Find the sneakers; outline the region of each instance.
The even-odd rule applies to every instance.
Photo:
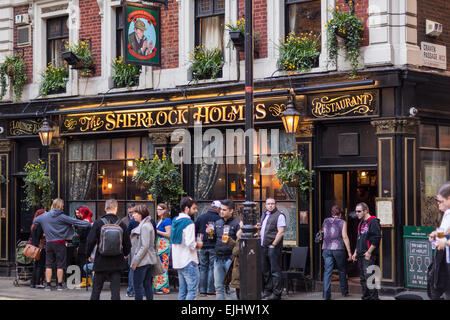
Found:
[[[46,287],[42,285],[36,285],[35,288],[38,289],[43,289]]]
[[[64,283],[59,283],[57,287],[58,292],[59,291],[62,291],[68,288],[67,287]]]
[[[126,296],[129,297],[134,297],[135,295],[134,294],[126,293]]]
[[[47,291],[51,291],[51,284],[50,283],[46,283],[44,286],[44,290]]]

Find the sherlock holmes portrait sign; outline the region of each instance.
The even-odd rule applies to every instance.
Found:
[[[161,66],[161,60],[160,27],[160,8],[156,7],[150,7],[137,4],[129,5],[125,3],[123,8],[124,16],[124,35],[123,39],[124,45],[124,52],[123,54],[125,63],[131,63],[143,65]]]
[[[314,119],[328,119],[348,117],[364,117],[378,115],[379,109],[379,98],[377,90],[371,90],[369,91],[361,91],[343,92],[328,94],[314,95],[308,96],[308,115]]]

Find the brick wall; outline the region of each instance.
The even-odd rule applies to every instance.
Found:
[[[17,53],[22,54],[22,49],[23,49],[25,64],[26,72],[28,79],[27,78],[26,84],[32,83],[33,79],[33,39],[31,36],[31,43],[29,46],[23,47],[17,50],[14,51]],[[22,7],[18,7],[14,8],[14,15],[13,19],[16,15],[23,14],[27,14],[28,12],[28,6],[20,6]],[[15,49],[17,46],[17,27],[18,27],[14,22],[14,40],[13,44]],[[31,35],[32,33],[34,31],[31,31]],[[30,28],[33,30],[33,27]]]
[[[450,0],[436,0],[432,1],[426,0],[418,0],[417,2],[418,42],[419,47],[422,41],[442,45],[447,46],[447,70],[450,70]],[[443,24],[443,33],[438,37],[431,37],[426,35],[426,24],[425,26],[426,19]]]
[[[93,57],[95,64],[95,74],[92,76],[101,76],[101,66],[102,62],[101,51],[102,42],[101,35],[101,18],[99,14],[99,8],[96,0],[79,0],[80,14],[80,26],[79,37],[80,41],[90,39],[91,41],[91,48]]]
[[[369,10],[368,12],[369,6],[369,0],[355,0],[356,5],[355,9],[355,13],[357,17],[363,20],[364,31],[363,32],[363,38],[362,46],[368,46],[369,44],[369,31],[367,26],[368,24]],[[347,4],[346,6],[345,0],[336,0],[336,6],[339,6],[340,9],[344,8],[345,11],[349,10]]]
[[[163,5],[161,8],[161,65],[163,69],[178,68],[179,64],[179,45],[178,41],[179,35],[179,31],[178,10],[179,12],[178,3],[176,0],[169,0],[168,5],[168,10],[165,10]]]
[[[258,33],[258,42],[255,46],[255,50],[258,52],[258,56],[255,56],[255,58],[265,58],[268,56],[267,35],[267,0],[253,0],[253,30]],[[245,0],[239,0],[239,18],[244,17],[245,7]],[[244,60],[244,56],[241,54],[241,60]]]

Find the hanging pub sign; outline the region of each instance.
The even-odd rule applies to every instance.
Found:
[[[123,6],[124,20],[123,54],[125,63],[130,63],[144,65],[161,66],[161,49],[160,32],[161,28],[160,7],[150,7],[137,4],[129,5],[125,2]]]
[[[127,130],[145,130],[149,128],[166,127],[193,127],[195,122],[199,122],[204,126],[211,126],[237,124],[243,124],[245,121],[245,104],[240,104],[225,103],[210,105],[165,107],[127,111],[102,112],[86,114],[75,114],[62,116],[61,123],[61,134],[72,134],[90,132],[107,132]],[[270,103],[256,103],[254,108],[255,122],[281,122],[280,114],[286,109],[286,104]]]
[[[42,124],[42,119],[25,119],[21,120],[13,120],[8,122],[7,129],[7,135],[9,136],[16,137],[23,136],[38,135],[38,131]]]
[[[379,94],[378,90],[370,90],[368,91],[361,91],[343,92],[327,94],[314,95],[308,96],[308,116],[314,119],[331,119],[347,117],[364,117],[378,115],[379,111]]]

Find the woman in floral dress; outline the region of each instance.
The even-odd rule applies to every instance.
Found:
[[[157,254],[161,260],[162,264],[166,270],[163,274],[153,277],[153,288],[156,294],[167,294],[170,292],[168,272],[169,265],[170,251],[171,218],[169,218],[170,214],[167,205],[163,203],[159,203],[157,206],[157,213],[158,219],[156,228],[157,230],[157,235],[156,246]]]

